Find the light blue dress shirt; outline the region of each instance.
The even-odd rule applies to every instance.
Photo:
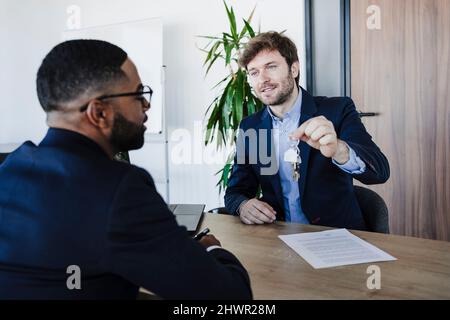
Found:
[[[283,200],[285,213],[286,221],[295,223],[310,224],[301,207],[299,187],[299,183],[292,180],[292,165],[284,161],[284,154],[290,147],[290,142],[289,135],[298,128],[301,113],[302,99],[301,91],[292,109],[283,115],[283,119],[276,117],[268,106],[268,111],[272,119],[273,132],[272,134],[277,158],[279,166],[279,173],[283,196]],[[350,153],[350,159],[347,163],[340,165],[333,160],[334,164],[344,171],[351,174],[359,174],[364,172],[366,167],[364,162],[357,156],[353,149],[349,147]]]

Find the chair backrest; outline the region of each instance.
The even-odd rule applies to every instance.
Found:
[[[212,209],[207,212],[211,213],[222,214],[230,215],[230,214],[225,207],[221,207],[213,209]]]
[[[0,165],[3,161],[4,163],[4,161],[9,154],[10,153],[0,153]]]
[[[389,234],[389,220],[388,209],[382,197],[378,195],[375,191],[362,187],[358,186],[354,186],[355,193],[360,207],[365,221],[367,226],[371,232],[375,232]]]

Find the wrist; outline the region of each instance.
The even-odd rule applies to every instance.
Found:
[[[237,212],[236,210],[238,217],[241,213],[241,211],[242,207],[250,200],[246,200],[242,201],[237,210]]]
[[[337,148],[335,155],[331,158],[339,164],[342,165],[346,163],[350,160],[350,154],[348,145],[343,141],[338,139]]]

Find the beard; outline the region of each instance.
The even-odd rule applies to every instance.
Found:
[[[142,147],[144,143],[144,137],[145,129],[144,125],[138,125],[134,123],[129,121],[122,115],[117,113],[114,117],[114,122],[111,135],[110,142],[114,148],[119,152],[124,152],[126,151],[138,149]]]
[[[265,105],[270,106],[275,106],[280,105],[286,102],[291,96],[294,90],[295,86],[295,80],[291,74],[290,72],[287,77],[284,81],[281,82],[281,87],[279,93],[273,97],[269,98],[265,98],[262,94],[258,94],[258,97]]]

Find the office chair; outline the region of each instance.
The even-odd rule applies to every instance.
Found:
[[[208,213],[214,213],[218,214],[231,215],[227,210],[225,207],[218,207],[220,208],[215,208],[208,211]]]
[[[362,187],[358,186],[354,186],[355,193],[365,221],[368,228],[371,232],[383,233],[388,234],[389,232],[389,224],[388,209],[382,197],[375,192],[369,189]]]
[[[0,165],[3,161],[4,163],[4,161],[9,154],[10,153],[0,153]]]

